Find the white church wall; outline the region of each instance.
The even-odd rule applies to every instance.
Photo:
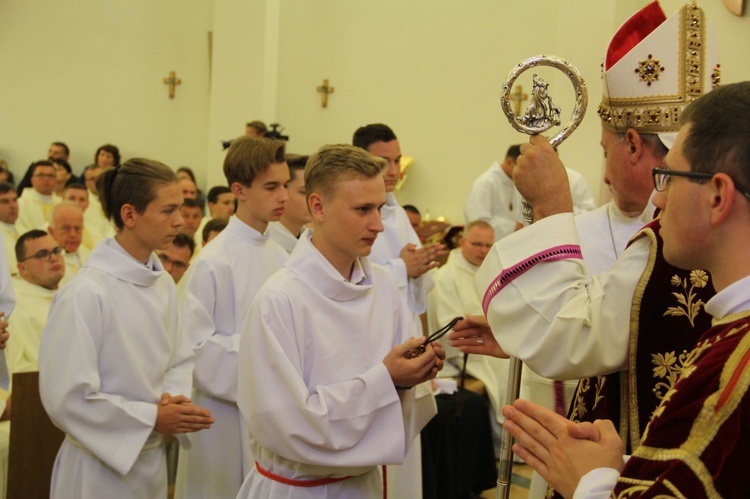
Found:
[[[459,224],[463,219],[462,209],[472,181],[496,159],[502,158],[509,144],[525,141],[526,137],[513,130],[500,110],[500,86],[513,65],[537,53],[553,53],[580,67],[591,88],[592,107],[582,127],[560,150],[569,165],[583,173],[596,194],[601,179],[601,158],[598,123],[595,112],[600,92],[599,74],[600,48],[592,54],[592,47],[603,47],[611,33],[615,15],[610,2],[537,0],[521,4],[492,1],[454,2],[433,0],[362,2],[283,0],[281,9],[277,117],[286,127],[292,138],[289,149],[295,152],[312,152],[324,143],[349,142],[357,126],[382,121],[392,126],[400,140],[403,154],[417,158],[403,190],[398,195],[400,202],[416,204],[423,212],[429,209],[433,217],[442,214]],[[572,100],[569,82],[549,71],[556,101]],[[325,110],[315,89],[325,77],[335,89]],[[602,20],[591,27],[582,19]],[[523,76],[531,81],[531,72]],[[531,84],[523,83],[526,92]]]
[[[0,155],[8,161],[19,180],[30,162],[45,158],[49,142],[60,140],[68,143],[72,152],[71,162],[76,173],[92,162],[95,151],[103,143],[113,143],[119,147],[123,157],[144,156],[160,160],[171,166],[190,165],[200,173],[206,169],[206,139],[208,127],[208,49],[207,34],[211,25],[211,3],[200,0],[133,0],[126,2],[31,0],[5,0],[0,6],[0,147]],[[161,81],[174,69],[183,83],[177,87],[175,99],[169,99],[167,86]]]

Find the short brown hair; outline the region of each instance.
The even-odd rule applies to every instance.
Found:
[[[324,196],[329,196],[333,194],[336,183],[343,179],[355,177],[362,177],[371,178],[381,175],[387,164],[383,159],[377,157],[362,149],[351,145],[341,144],[325,146],[309,158],[305,171],[305,181],[306,199],[314,192],[318,192]]]
[[[130,204],[134,206],[137,213],[143,213],[156,196],[157,189],[171,183],[177,183],[176,173],[170,168],[162,163],[152,160],[140,158],[133,158],[117,167],[106,167],[96,178],[96,186],[105,216],[114,222],[118,229],[122,229],[124,225],[120,212],[123,205]]]
[[[229,186],[236,182],[246,186],[250,186],[258,174],[265,171],[272,163],[284,163],[285,141],[245,136],[234,140],[228,149],[223,168]]]

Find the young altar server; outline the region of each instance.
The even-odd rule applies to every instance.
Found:
[[[431,395],[417,399],[413,386],[435,377],[446,354],[438,344],[428,345],[422,355],[409,360],[404,354],[423,343],[425,338],[409,338],[412,318],[390,273],[367,258],[383,226],[380,213],[386,199],[381,160],[354,146],[326,146],[310,158],[305,175],[306,193],[314,230],[305,232],[282,270],[276,273],[257,294],[245,318],[240,345],[238,405],[249,430],[255,466],[245,479],[239,497],[250,498],[283,497],[380,497],[384,486],[377,466],[402,462],[414,437],[437,411]]]
[[[184,323],[190,325],[187,331],[196,355],[194,375],[193,402],[211,410],[217,421],[211,430],[194,437],[192,450],[182,453],[179,460],[176,494],[177,498],[234,498],[253,464],[246,432],[241,427],[241,419],[237,405],[237,369],[242,321],[253,298],[266,280],[283,265],[288,256],[285,250],[269,237],[267,231],[269,222],[278,220],[284,212],[288,197],[286,186],[291,176],[284,158],[284,141],[244,137],[234,141],[228,151],[224,164],[224,173],[237,201],[237,210],[225,229],[202,251],[184,278],[186,294],[181,300]]]
[[[167,497],[166,462],[163,435],[187,433],[209,428],[213,421],[209,411],[189,402],[193,366],[192,349],[180,330],[175,284],[153,251],[170,247],[183,222],[178,209],[182,202],[182,195],[174,172],[166,165],[146,159],[133,159],[120,166],[108,169],[96,179],[105,215],[117,226],[117,234],[97,245],[84,266],[55,297],[42,336],[39,359],[41,400],[53,422],[67,434],[55,461],[51,487],[51,498],[128,497]],[[184,445],[190,442],[181,434],[180,439]]]

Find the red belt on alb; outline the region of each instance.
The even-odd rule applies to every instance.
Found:
[[[338,482],[352,478],[351,476],[340,477],[336,478],[327,478],[311,480],[298,480],[284,477],[271,472],[265,469],[255,460],[255,465],[258,472],[262,475],[270,479],[290,486],[301,487],[314,487],[326,485]]]

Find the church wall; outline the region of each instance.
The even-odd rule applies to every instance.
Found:
[[[470,3],[428,0],[365,2],[282,0],[281,7],[276,118],[291,136],[289,151],[312,152],[324,143],[349,142],[357,126],[380,121],[390,124],[398,134],[403,153],[417,158],[402,191],[397,194],[401,203],[412,203],[436,216],[442,214],[458,224],[463,220],[462,208],[472,181],[495,160],[502,157],[509,144],[527,140],[508,125],[499,105],[500,86],[512,66],[532,55],[548,52],[568,60],[581,70],[589,88],[589,109],[582,125],[562,146],[559,153],[567,165],[583,173],[596,199],[605,200],[608,194],[601,180],[603,171],[599,120],[595,112],[601,97],[600,67],[606,46],[616,27],[648,1],[542,0],[521,3],[475,0]],[[725,83],[749,78],[741,49],[750,41],[750,19],[733,17],[719,2],[700,2],[718,31],[722,50]],[[566,78],[551,70],[549,78],[556,102],[569,117],[571,90]],[[315,89],[326,77],[335,89],[325,110]],[[661,2],[668,16],[683,4],[679,0]],[[524,91],[529,91],[531,74],[525,73]]]
[[[434,217],[443,214],[456,223],[463,222],[463,205],[472,181],[496,159],[501,159],[510,144],[528,140],[510,127],[500,108],[501,85],[511,67],[536,53],[551,53],[567,59],[581,69],[588,82],[594,103],[600,93],[599,72],[600,50],[591,55],[591,47],[604,45],[613,28],[614,12],[610,2],[537,0],[520,4],[492,1],[459,2],[418,0],[407,2],[385,0],[376,4],[358,1],[351,2],[287,0],[283,1],[280,28],[277,116],[292,137],[289,149],[295,152],[312,152],[324,143],[349,142],[356,127],[380,121],[390,124],[399,137],[402,153],[416,159],[398,199],[403,203],[411,202]],[[596,193],[600,182],[601,160],[598,124],[594,106],[581,129],[560,150],[570,166],[582,172]],[[566,78],[559,78],[554,70],[540,70],[553,86],[555,102],[569,110],[572,104],[572,89]],[[315,89],[326,77],[335,89],[325,110]],[[587,27],[580,19],[582,15],[611,21]],[[531,71],[525,74],[524,91],[530,91]]]
[[[71,162],[76,174],[92,162],[96,149],[107,142],[119,146],[123,158],[143,156],[160,160],[175,168],[182,165],[190,165],[200,174],[206,170],[206,140],[208,128],[208,32],[211,26],[211,3],[200,0],[133,0],[126,2],[31,0],[4,0],[0,5],[0,153],[8,162],[18,180],[32,161],[45,158],[50,142],[60,140],[71,147]],[[169,99],[167,86],[161,81],[174,69],[183,83],[177,87],[175,100]]]

